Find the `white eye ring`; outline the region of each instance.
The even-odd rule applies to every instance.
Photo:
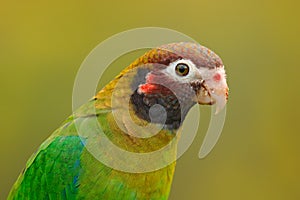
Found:
[[[162,72],[166,73],[169,77],[173,78],[173,79],[182,83],[188,83],[195,79],[199,71],[195,65],[191,60],[187,59],[180,59],[178,60],[173,62],[169,64],[169,66],[164,69],[163,70]],[[188,70],[188,72],[187,74],[185,70],[183,74],[182,74],[176,70],[177,66],[178,66],[181,65],[187,66]]]

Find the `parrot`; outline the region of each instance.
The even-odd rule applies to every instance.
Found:
[[[195,42],[176,42],[159,46],[149,50],[126,67],[112,80],[64,121],[61,126],[49,136],[27,162],[25,167],[14,184],[8,196],[8,200],[47,200],[60,199],[75,200],[79,199],[132,200],[165,200],[169,198],[176,162],[177,145],[179,138],[175,136],[189,133],[181,133],[183,121],[191,108],[196,104],[205,105],[215,105],[217,112],[224,108],[228,99],[228,88],[224,66],[220,57],[209,49]],[[142,154],[157,151],[169,144],[169,149],[165,152],[160,153],[158,158],[149,159],[149,162],[126,162],[127,157],[116,158],[110,154],[113,150],[108,146],[101,146],[105,136],[111,143],[127,152]],[[115,168],[97,158],[100,156],[114,164],[119,159],[121,161],[115,164],[121,167]],[[153,170],[147,170],[152,164],[164,166]],[[121,170],[123,165],[132,171]],[[95,122],[101,127],[101,132],[96,127]],[[150,131],[159,130],[154,134]]]

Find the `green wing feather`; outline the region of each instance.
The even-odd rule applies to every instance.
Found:
[[[68,118],[59,129],[58,129],[41,145],[38,151],[27,163],[25,170],[20,176],[10,192],[8,199],[20,200],[27,199],[33,200],[38,199],[129,199],[167,199],[171,184],[175,163],[167,167],[153,172],[136,174],[134,173],[127,173],[111,169],[95,159],[85,147],[85,138],[78,135],[76,127],[82,123],[91,123],[95,117],[103,126],[104,132],[112,138],[117,133],[112,133],[107,124],[111,123],[109,116],[111,112],[108,107],[98,108],[95,114],[91,114],[95,106],[94,101],[91,101],[79,109],[76,116]]]

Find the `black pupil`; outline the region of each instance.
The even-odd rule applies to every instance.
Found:
[[[183,66],[181,65],[179,69],[179,70],[182,74],[185,70],[185,66]]]

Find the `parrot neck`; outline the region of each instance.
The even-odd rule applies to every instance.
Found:
[[[161,88],[146,81],[147,74],[149,73],[149,69],[142,69],[136,68],[129,70],[126,67],[125,71],[120,74],[108,84],[95,96],[96,102],[96,109],[100,109],[109,108],[115,112],[106,115],[110,129],[105,132],[111,141],[120,147],[128,151],[145,153],[159,150],[171,142],[172,144],[168,157],[176,156],[177,136],[181,132],[180,128],[189,110],[195,103],[186,98],[179,99],[171,92],[165,88]],[[154,130],[147,136],[149,129],[143,127],[151,126]],[[101,127],[107,127],[104,123]],[[178,95],[179,97],[184,97],[184,95]],[[140,86],[146,86],[142,89]]]

